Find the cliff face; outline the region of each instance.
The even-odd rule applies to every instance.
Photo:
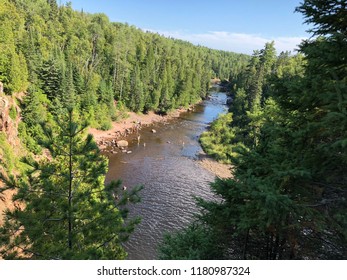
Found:
[[[18,127],[20,120],[20,115],[21,111],[19,106],[17,105],[16,100],[23,94],[16,94],[12,96],[4,95],[3,90],[2,84],[0,81],[0,173],[5,175],[8,174],[12,174],[16,173],[16,165],[15,163],[20,156],[23,150],[20,141],[18,137]],[[4,192],[0,193],[0,224],[1,226],[3,215],[3,211],[8,208],[13,208],[14,206],[11,199],[14,191],[9,190]],[[0,179],[0,188],[4,186],[3,182]]]
[[[1,91],[1,84],[0,87],[0,133],[4,134],[9,144],[14,147],[20,145],[20,142],[18,138],[18,125],[20,121],[20,115],[21,111],[15,100],[16,100],[16,96],[8,96],[4,95]]]

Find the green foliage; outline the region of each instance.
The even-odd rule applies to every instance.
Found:
[[[165,113],[176,108],[189,106],[206,97],[210,79],[217,75],[223,78],[238,77],[248,60],[248,56],[227,52],[212,50],[202,47],[197,47],[187,42],[165,38],[157,34],[142,31],[126,24],[113,23],[103,14],[87,14],[73,10],[70,4],[58,6],[56,1],[34,0],[2,0],[0,12],[0,30],[2,35],[0,39],[0,77],[6,93],[26,90],[29,82],[30,86],[43,93],[51,103],[46,106],[47,112],[55,116],[63,108],[72,108],[80,113],[92,126],[103,129],[109,129],[111,121],[122,117],[127,109],[137,112],[155,111],[159,113]],[[38,130],[29,113],[25,115],[24,120],[28,134],[35,138],[33,130]],[[115,103],[124,105],[120,111],[116,108]]]
[[[39,73],[40,73],[40,78],[42,82],[42,89],[49,99],[52,100],[55,98],[60,98],[60,91],[62,88],[62,75],[61,71],[58,67],[58,63],[54,59],[50,59],[46,61],[44,61]]]
[[[164,235],[164,240],[162,244],[159,249],[159,259],[170,260],[178,260],[182,259],[189,260],[198,260],[223,259],[223,251],[217,246],[215,242],[216,236],[209,230],[200,225],[193,224],[181,231],[180,231],[175,234],[170,234]]]
[[[36,154],[40,153],[42,149],[36,142],[43,137],[44,133],[41,124],[46,123],[53,123],[52,117],[48,110],[51,103],[50,102],[45,94],[43,94],[41,90],[31,86],[29,89],[28,93],[24,100],[23,104],[23,108],[22,115],[24,122],[20,122],[18,128],[19,132],[19,136],[22,141],[27,148],[32,152]]]
[[[229,114],[222,115],[215,121],[212,124],[209,130],[203,133],[200,137],[200,141],[203,148],[206,153],[210,155],[223,162],[230,162],[231,157],[236,155],[233,152],[233,141],[235,137],[235,133],[232,129],[231,124],[233,120],[232,117],[232,113],[227,113]]]
[[[12,147],[8,142],[7,138],[4,132],[0,132],[0,160],[1,166],[5,168],[8,173],[11,173],[15,171],[15,170],[18,166],[18,158],[16,157]]]
[[[16,107],[12,105],[9,112],[9,115],[12,120],[16,120],[17,116],[17,112]]]
[[[277,59],[273,59],[273,46],[267,44],[263,51],[255,52],[245,73],[240,80],[230,110],[233,114],[233,120],[224,119],[224,123],[215,122],[210,131],[211,139],[206,140],[220,139],[218,143],[212,143],[217,147],[232,146],[234,142],[243,144],[246,148],[238,145],[237,156],[233,158],[234,171],[232,178],[223,180],[217,179],[211,186],[213,192],[220,198],[217,202],[198,199],[198,204],[201,208],[198,224],[208,228],[217,238],[213,240],[222,248],[224,257],[232,259],[346,259],[347,240],[346,236],[347,179],[346,175],[347,157],[346,149],[347,129],[347,80],[346,56],[347,52],[345,15],[346,5],[341,1],[305,0],[297,10],[303,12],[307,22],[315,24],[314,34],[327,36],[304,41],[300,47],[301,54],[294,56],[282,52]],[[170,254],[176,254],[175,245],[168,237],[164,243],[171,248]],[[224,139],[219,133],[229,133],[222,128],[226,126],[235,133]],[[185,240],[190,234],[186,230],[180,233],[180,240]],[[216,152],[212,145],[211,152]]]
[[[27,126],[24,122],[20,122],[18,126],[18,131],[19,137],[22,143],[26,148],[29,152],[31,152],[35,154],[39,154],[42,152],[42,148],[37,142],[35,139],[36,138],[30,134],[33,132],[35,136],[40,135],[42,131],[43,130],[39,130],[38,132],[35,130],[31,129],[32,132],[31,133],[27,131]],[[37,128],[37,126],[34,127]]]
[[[97,123],[97,128],[101,129],[102,130],[109,130],[112,126],[112,124],[110,118],[109,119],[110,111],[106,104],[101,104],[97,106],[96,114],[95,118]]]
[[[112,116],[112,120],[116,121],[119,120],[123,119],[128,117],[127,111],[125,106],[123,102],[122,101],[118,101],[115,106],[115,112]]]
[[[2,189],[17,188],[17,193],[14,197],[14,201],[22,203],[25,207],[7,211],[5,223],[0,230],[2,234],[1,245],[1,255],[8,259],[16,258],[47,259],[124,259],[126,254],[121,244],[129,235],[139,221],[135,219],[125,222],[127,211],[125,207],[128,202],[137,202],[140,188],[136,187],[129,191],[120,190],[120,181],[104,186],[105,175],[107,171],[107,160],[101,155],[91,135],[85,136],[83,132],[86,127],[73,121],[73,114],[71,110],[67,115],[61,115],[57,122],[58,126],[52,127],[45,126],[45,138],[42,143],[50,152],[52,159],[45,159],[39,162],[26,158],[26,162],[30,167],[23,177],[16,179],[11,176],[6,182],[6,187]]]
[[[3,82],[5,92],[9,94],[25,90],[27,86],[28,72],[25,57],[19,48],[23,33],[24,20],[23,15],[18,12],[13,4],[6,0],[0,2],[0,32],[1,36],[0,41],[0,81]]]
[[[318,35],[327,35],[334,34],[346,36],[346,22],[347,18],[346,11],[346,2],[339,0],[329,0],[325,1],[321,0],[306,0],[298,7],[296,9],[297,12],[301,12],[304,16],[305,20],[305,23],[313,24],[314,28],[310,30],[313,34]]]

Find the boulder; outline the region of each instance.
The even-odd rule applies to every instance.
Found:
[[[156,133],[156,130],[154,129],[151,130],[152,133]]]
[[[127,147],[128,145],[128,141],[124,140],[120,140],[116,142],[118,148],[119,147]]]

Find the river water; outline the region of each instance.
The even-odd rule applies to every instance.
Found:
[[[125,186],[130,189],[136,185],[143,185],[144,189],[140,192],[141,202],[130,206],[131,216],[139,216],[143,219],[124,246],[128,253],[128,259],[157,259],[157,247],[165,232],[172,232],[185,226],[190,222],[197,211],[193,197],[213,198],[208,184],[214,180],[214,175],[199,165],[197,161],[198,155],[203,152],[198,141],[200,134],[207,129],[208,125],[221,113],[226,112],[226,93],[215,91],[211,91],[211,98],[196,106],[193,112],[182,113],[179,117],[164,123],[142,128],[140,132],[141,137],[139,143],[136,135],[130,137],[128,150],[132,150],[131,154],[120,153],[109,155],[109,171],[106,178],[106,182],[120,178]],[[151,133],[152,129],[156,129],[156,133]]]

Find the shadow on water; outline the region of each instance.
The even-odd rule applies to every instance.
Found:
[[[180,229],[190,222],[197,211],[193,196],[199,196],[207,199],[212,197],[209,186],[210,182],[214,180],[214,175],[200,166],[195,160],[202,151],[198,141],[199,136],[218,115],[226,111],[225,101],[226,93],[211,92],[211,98],[196,106],[194,111],[181,114],[179,118],[174,119],[165,124],[159,124],[141,129],[140,144],[135,136],[130,139],[129,149],[131,154],[120,153],[109,155],[109,171],[106,178],[107,183],[111,180],[121,178],[124,185],[129,187],[142,184],[144,188],[141,193],[142,202],[129,206],[131,216],[142,216],[142,222],[124,245],[128,253],[128,259],[157,259],[157,247],[161,240],[164,232],[170,232]],[[151,132],[152,127],[156,130],[155,134]]]

